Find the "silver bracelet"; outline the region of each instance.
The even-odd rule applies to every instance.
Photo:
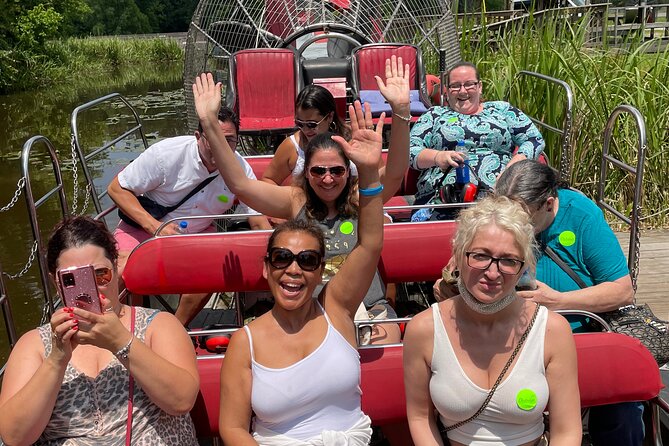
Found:
[[[116,357],[120,360],[127,360],[128,358],[130,348],[134,339],[133,335],[126,345],[113,355]]]
[[[395,113],[393,113],[393,116],[398,118],[408,123],[410,123],[411,119],[411,115],[409,113],[409,116],[403,116],[399,114]]]

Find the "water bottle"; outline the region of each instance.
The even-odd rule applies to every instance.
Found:
[[[186,221],[180,221],[178,226],[177,230],[180,234],[184,234],[187,233],[188,222]]]
[[[411,216],[411,222],[419,222],[426,221],[430,219],[432,213],[432,209],[430,208],[421,208]]]
[[[469,162],[467,156],[467,151],[464,140],[458,140],[455,151],[459,152],[464,153],[464,159],[463,163],[459,165],[456,169],[456,177],[455,184],[469,184],[470,180]]]

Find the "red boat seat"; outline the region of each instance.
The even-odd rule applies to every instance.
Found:
[[[284,134],[295,130],[294,118],[295,120],[294,104],[297,93],[297,63],[295,54],[291,49],[283,48],[243,49],[233,54],[230,60],[230,77],[234,108],[240,119],[240,134]],[[271,71],[266,69],[272,67]]]
[[[655,399],[663,387],[656,361],[640,342],[633,338],[613,333],[590,333],[574,335],[577,351],[581,406],[585,407],[631,401],[643,401]],[[403,352],[402,346],[359,348],[361,360],[362,409],[369,415],[375,425],[391,424],[405,419],[406,413],[402,358]],[[214,358],[200,357],[198,363],[201,385],[201,391],[191,413],[199,437],[218,436],[218,422],[220,394],[220,369],[223,358],[219,356]]]
[[[258,291],[267,289],[266,281],[262,276],[262,264],[270,231],[249,231],[245,232],[194,234],[151,238],[136,247],[129,257],[122,276],[129,291],[138,294],[164,294],[205,293],[223,291]],[[384,245],[379,264],[379,270],[386,284],[413,281],[432,281],[441,276],[441,270],[451,256],[451,242],[457,226],[453,220],[417,223],[399,223],[384,226]]]
[[[394,55],[402,58],[404,64],[409,64],[410,72],[411,105],[410,103],[411,114],[415,116],[424,113],[431,105],[427,92],[427,83],[422,61],[422,53],[417,46],[408,44],[375,43],[358,46],[352,52],[352,87],[354,96],[358,99],[369,102],[373,116],[377,117],[384,111],[389,115],[391,109],[380,94],[374,76],[385,77],[385,60]]]

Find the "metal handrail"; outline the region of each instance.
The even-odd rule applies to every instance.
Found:
[[[4,322],[9,341],[10,351],[14,347],[18,339],[12,313],[10,301],[7,294],[3,278],[2,267],[0,264],[0,307],[2,310]]]
[[[562,128],[556,128],[536,118],[529,116],[533,122],[561,136],[561,149],[559,179],[570,183],[572,167],[572,160],[571,145],[574,97],[573,92],[569,84],[562,80],[540,73],[523,70],[517,73],[508,90],[504,99],[508,102],[513,88],[520,80],[524,76],[533,77],[560,86],[565,92],[564,115]]]
[[[45,310],[42,317],[42,322],[45,323],[48,316],[54,311],[53,298],[49,281],[47,264],[45,256],[45,249],[40,232],[37,214],[37,209],[56,193],[58,193],[61,213],[63,218],[67,217],[69,213],[66,196],[64,190],[61,170],[56,151],[53,145],[48,138],[38,135],[31,138],[24,144],[21,155],[22,175],[26,178],[25,187],[25,198],[28,210],[34,240],[37,242],[38,249],[36,254],[40,271],[40,278],[45,297]],[[30,154],[33,147],[36,143],[44,143],[48,150],[52,165],[56,183],[56,186],[46,193],[36,201],[34,198],[30,180]]]
[[[99,194],[95,193],[95,188],[91,174],[88,165],[88,161],[96,156],[100,153],[112,147],[118,142],[125,139],[132,134],[139,132],[143,142],[145,150],[149,147],[139,115],[135,109],[124,96],[118,93],[112,93],[80,105],[73,110],[70,123],[72,138],[72,143],[75,147],[78,160],[82,166],[87,186],[87,188],[91,193],[96,211],[96,213],[101,214],[105,211],[101,206],[100,199],[107,194],[106,190]],[[88,110],[105,102],[109,102],[112,100],[120,100],[131,112],[135,121],[135,126],[129,129],[114,139],[87,155],[84,154],[79,141],[79,132],[77,120],[81,112]],[[108,214],[111,210],[106,210]]]
[[[608,211],[630,226],[630,238],[628,252],[628,266],[634,290],[636,292],[639,265],[640,247],[640,240],[639,225],[641,217],[644,166],[647,147],[646,127],[644,119],[640,112],[633,106],[623,104],[615,108],[610,115],[607,121],[604,132],[603,140],[601,170],[596,202],[603,211]],[[635,176],[635,184],[631,218],[624,215],[605,200],[604,191],[608,177],[609,163]],[[638,134],[637,147],[638,151],[636,168],[631,166],[609,154],[610,145],[617,118],[624,113],[631,114],[635,122]]]

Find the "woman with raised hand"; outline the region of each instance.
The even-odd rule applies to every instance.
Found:
[[[74,444],[80,445],[125,444],[180,445],[197,445],[194,428],[189,414],[199,390],[199,379],[193,347],[183,327],[173,315],[155,310],[126,306],[119,301],[118,292],[117,264],[118,252],[114,238],[102,222],[86,217],[69,217],[56,226],[48,242],[47,262],[50,275],[56,281],[58,271],[68,268],[92,265],[99,294],[101,313],[94,312],[75,307],[60,308],[53,313],[49,323],[23,335],[13,350],[8,361],[0,394],[0,435],[4,443],[10,445],[30,444],[47,445]],[[129,408],[133,415],[128,419]]]
[[[459,295],[438,303],[414,317],[407,327],[404,342],[404,369],[408,421],[415,446],[443,445],[442,435],[447,436],[451,445],[503,445],[545,446],[543,411],[549,410],[550,445],[576,446],[581,444],[581,420],[575,345],[569,325],[563,317],[517,295],[514,289],[523,272],[534,267],[534,240],[532,222],[520,204],[503,197],[488,197],[460,213],[458,228],[453,243],[453,255],[460,274],[458,281]]]
[[[358,103],[352,122],[353,138],[348,144],[340,135],[331,138],[358,167],[360,194],[357,242],[338,272],[314,298],[314,292],[322,281],[326,248],[322,230],[307,220],[289,220],[276,228],[269,240],[263,271],[274,299],[273,308],[233,335],[221,372],[220,434],[226,444],[243,445],[290,445],[345,444],[350,446],[367,445],[371,437],[370,419],[361,411],[360,361],[357,349],[357,336],[353,318],[374,276],[381,251],[383,238],[382,185],[378,168],[381,157],[383,117],[379,121],[374,132],[370,115],[364,116]],[[214,105],[221,92],[212,83],[197,82],[195,98],[199,113],[209,104]]]
[[[220,102],[220,84],[215,84],[210,74],[202,74],[196,81],[193,87],[197,111],[212,148],[216,162],[227,185],[242,201],[267,216],[286,219],[296,218],[316,222],[325,233],[326,253],[326,277],[332,277],[357,243],[358,235],[358,197],[376,191],[359,188],[358,178],[351,175],[351,165],[340,141],[344,139],[325,132],[316,136],[309,142],[305,155],[305,166],[300,183],[289,186],[280,186],[261,181],[248,180],[241,169],[231,163],[233,153],[228,147],[224,137],[214,125],[214,109]],[[409,66],[402,66],[402,59],[393,57],[386,64],[386,83],[377,77],[380,90],[393,109],[393,123],[387,165],[377,168],[383,189],[380,193],[384,202],[391,198],[399,187],[408,166],[408,122],[403,119],[409,114]],[[378,272],[364,300],[364,305],[368,310],[374,307],[391,318],[397,316],[386,300],[385,289]],[[349,106],[349,114],[358,124],[353,130],[352,139],[358,141],[367,141],[365,125],[372,129],[371,111],[368,106],[363,114],[360,103],[356,101],[355,106]],[[399,342],[399,329],[395,326],[379,326],[371,342]]]

